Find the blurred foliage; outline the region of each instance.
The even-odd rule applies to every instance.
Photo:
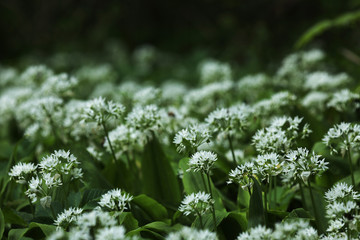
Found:
[[[218,1],[212,0],[182,1],[178,0],[172,1],[161,0],[155,1],[117,1],[113,0],[105,1],[89,0],[85,2],[65,0],[61,1],[38,1],[5,0],[0,2],[0,31],[2,35],[0,39],[0,61],[11,64],[21,56],[43,57],[58,52],[68,52],[74,55],[78,52],[96,54],[101,54],[111,41],[121,40],[125,48],[130,52],[140,45],[149,44],[165,52],[171,52],[178,56],[189,56],[189,65],[192,65],[192,60],[206,55],[226,61],[230,61],[239,67],[241,72],[252,73],[266,70],[273,71],[283,57],[292,51],[295,43],[305,31],[315,24],[325,19],[334,19],[348,12],[359,10],[360,0],[329,1],[325,0],[314,1],[308,0],[282,0],[268,1],[264,0],[246,1],[230,0]],[[334,29],[318,36],[309,44],[309,47],[319,47],[325,50],[335,63],[354,75],[359,76],[358,66],[343,53],[345,48],[354,56],[360,56],[358,23],[354,23],[351,27]]]

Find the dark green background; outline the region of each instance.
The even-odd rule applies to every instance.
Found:
[[[159,0],[155,1],[139,0],[118,1],[112,0],[102,1],[88,0],[84,1],[78,0],[45,1],[37,0],[6,0],[0,2],[0,61],[7,63],[26,54],[41,54],[50,55],[58,51],[96,52],[101,50],[109,40],[120,40],[130,50],[142,44],[149,43],[161,50],[179,55],[189,55],[195,52],[204,51],[210,56],[226,60],[230,60],[255,71],[271,67],[287,54],[294,50],[294,45],[297,39],[309,28],[320,20],[334,18],[344,13],[358,10],[360,6],[360,1],[356,0],[223,0],[199,0],[195,1],[177,0]],[[316,38],[308,47],[319,47],[324,49],[336,58],[341,58],[341,49],[346,48],[360,55],[360,26],[358,22],[350,26],[329,31]]]

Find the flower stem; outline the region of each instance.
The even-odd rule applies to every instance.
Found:
[[[273,180],[274,187],[273,185],[274,191],[274,203],[276,209],[277,203],[277,188],[276,190],[277,186],[277,179],[275,175],[274,178],[274,182]]]
[[[212,190],[211,185],[210,179],[210,175],[211,174],[207,173],[207,177],[209,190],[210,195],[212,200],[214,201]],[[215,207],[213,202],[212,206],[213,204],[212,208],[212,212],[214,224],[215,233],[217,230],[217,226],[215,212]]]
[[[235,155],[232,142],[232,137],[230,136],[230,132],[228,135],[228,139],[230,147],[230,148],[232,155],[233,161],[235,165],[237,164]]]
[[[272,200],[271,202],[272,198],[272,190],[273,180],[271,176],[269,176],[269,209],[271,209],[271,208]]]
[[[205,181],[205,179],[203,173],[199,173],[201,174],[202,181],[205,189],[205,192],[208,192],[207,185]]]
[[[314,212],[315,218],[315,222],[318,223],[319,223],[318,215],[317,213],[317,209],[316,207],[314,198],[311,185],[310,179],[307,180],[307,181],[309,189],[311,199]]]
[[[101,121],[102,126],[104,130],[106,138],[109,144],[110,149],[112,154],[113,159],[113,163],[115,163],[117,161],[114,149],[113,148],[112,144],[109,137],[108,131],[106,127],[106,125],[104,121]]]
[[[347,150],[348,156],[349,166],[351,174],[352,183],[355,188],[355,180],[353,170],[352,161],[350,149],[350,145],[348,141],[347,146],[348,144],[348,152]]]
[[[302,200],[304,209],[307,210],[306,199],[305,201],[304,191],[302,185],[301,180],[298,180],[299,185],[300,189],[301,195]]]

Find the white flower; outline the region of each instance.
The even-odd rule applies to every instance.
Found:
[[[182,227],[182,229],[176,232],[171,233],[164,239],[169,240],[184,240],[182,239],[191,240],[216,240],[218,239],[216,235],[216,233],[210,232],[208,229],[200,230],[188,227]]]
[[[102,211],[98,209],[96,209],[90,212],[84,213],[78,216],[76,221],[75,224],[77,226],[81,229],[86,229],[98,227],[109,227],[118,225],[116,219],[107,212]]]
[[[254,177],[257,172],[255,164],[252,162],[247,162],[232,170],[229,174],[229,179],[226,183],[230,184],[234,182],[239,184],[242,188],[243,189],[251,188],[253,184],[252,177]]]
[[[284,169],[284,176],[283,180],[286,182],[296,181],[297,179],[301,179],[306,183],[311,174],[312,175],[320,175],[324,171],[328,170],[328,162],[325,162],[325,160],[320,158],[322,156],[318,155],[317,156],[314,152],[310,153],[306,148],[299,148],[296,150],[291,150],[286,154],[285,159],[286,163]]]
[[[126,239],[125,234],[125,228],[122,226],[112,226],[110,227],[106,227],[98,230],[95,236],[95,239],[102,240],[122,240]]]
[[[195,215],[201,216],[212,209],[214,202],[215,201],[211,199],[210,194],[208,194],[204,192],[199,192],[197,193],[193,193],[189,195],[188,194],[182,202],[179,208],[180,213],[181,212],[185,214],[183,215],[197,214]]]
[[[174,138],[173,143],[177,145],[177,151],[180,152],[188,152],[192,150],[197,150],[198,147],[205,143],[209,142],[210,137],[210,133],[206,125],[192,125],[188,127],[188,128],[180,130],[181,131],[177,132]]]
[[[352,185],[348,185],[345,183],[341,182],[334,185],[334,186],[325,193],[325,197],[326,201],[331,202],[340,201],[344,199],[360,200],[360,194],[357,192],[353,190],[353,186]]]
[[[83,211],[83,209],[79,208],[72,208],[72,207],[68,209],[63,211],[62,213],[58,214],[57,218],[54,223],[57,227],[57,229],[59,229],[61,228],[66,230],[72,222],[76,221],[78,215],[80,215]]]
[[[194,172],[201,171],[207,173],[205,174],[209,174],[214,164],[217,160],[217,156],[215,153],[208,151],[199,151],[192,155],[192,156],[189,161],[189,169],[186,171],[189,171],[193,170]]]
[[[360,95],[356,93],[352,93],[349,89],[343,89],[333,94],[333,95],[329,102],[327,103],[327,107],[331,108],[335,108],[337,111],[342,112],[346,111],[348,109],[352,109],[352,107],[350,105],[350,104],[355,103],[353,109],[358,108],[360,107],[359,103],[356,102],[359,98],[360,100]]]
[[[261,239],[268,240],[266,239],[270,240],[271,238],[271,233],[272,233],[271,229],[269,229],[263,226],[259,225],[259,226],[252,228],[246,232],[242,233],[238,236],[237,240],[263,240]]]
[[[228,80],[231,80],[231,69],[229,65],[227,64],[212,60],[208,60],[204,62],[203,62],[200,67],[200,78],[201,82],[206,84],[209,83],[216,82],[220,82]]]
[[[122,212],[128,209],[128,206],[130,202],[133,198],[134,197],[125,192],[120,189],[113,189],[102,195],[100,200],[98,203],[101,207],[105,207],[113,211],[117,211]]]
[[[9,173],[9,175],[11,178],[16,180],[16,182],[21,184],[25,184],[27,179],[36,171],[37,166],[32,163],[23,163],[21,162],[14,166],[13,166]]]
[[[330,89],[334,89],[339,87],[349,82],[349,77],[347,74],[343,73],[335,75],[330,75],[329,73],[325,72],[314,72],[307,75],[306,81],[304,85],[305,88],[314,90],[323,89],[325,90]]]
[[[125,107],[123,105],[119,103],[115,103],[111,101],[106,101],[104,98],[100,97],[94,99],[87,102],[86,105],[83,110],[83,114],[82,116],[84,121],[93,121],[97,122],[100,126],[100,124],[104,124],[109,118],[120,118],[125,111]]]
[[[126,120],[129,126],[135,129],[137,129],[143,132],[147,132],[149,130],[155,130],[159,128],[162,124],[161,119],[159,108],[155,105],[149,105],[142,107],[143,106],[138,106],[134,107],[132,111],[130,112],[126,118]]]
[[[258,155],[254,161],[256,164],[256,172],[262,176],[264,180],[265,179],[269,180],[270,177],[279,175],[282,171],[283,166],[283,162],[280,159],[279,155],[275,153],[269,153],[271,154]]]

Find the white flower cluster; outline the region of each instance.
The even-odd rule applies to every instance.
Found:
[[[261,153],[272,153],[270,152],[286,153],[295,143],[296,139],[307,137],[311,131],[308,124],[304,124],[301,129],[300,124],[303,118],[296,117],[292,118],[283,116],[283,117],[274,118],[269,127],[264,128],[257,131],[252,140],[256,150]]]
[[[235,132],[240,131],[245,128],[248,124],[249,114],[250,116],[250,110],[248,106],[244,105],[238,105],[240,106],[235,106],[228,108],[223,108],[217,109],[209,114],[205,121],[207,123],[214,133],[222,133],[226,135],[231,134]]]
[[[91,240],[135,240],[139,238],[135,236],[133,237],[128,237],[124,234],[126,233],[124,226],[119,225],[115,217],[111,215],[107,212],[104,212],[98,209],[95,209],[90,212],[82,213],[77,214],[75,218],[72,214],[74,213],[69,214],[74,218],[71,223],[69,232],[65,232],[64,230],[60,229],[52,234],[46,239],[51,240],[71,240],[75,239],[84,240],[82,239]]]
[[[86,105],[83,110],[83,121],[94,121],[98,124],[101,125],[105,123],[109,118],[120,118],[125,111],[125,107],[122,104],[113,102],[114,101],[106,101],[104,98],[100,97],[95,99],[94,99],[87,102]]]
[[[344,112],[348,109],[352,110],[358,108],[360,108],[360,105],[358,101],[360,99],[360,95],[356,93],[352,93],[349,89],[344,89],[334,93],[331,97],[331,98],[327,104],[327,107],[332,108],[340,112]]]
[[[279,155],[275,153],[267,153],[269,154],[258,155],[254,161],[255,165],[255,170],[258,175],[263,179],[261,180],[267,180],[268,183],[271,176],[272,177],[279,175],[283,170],[283,161],[281,160]]]
[[[120,189],[113,189],[102,195],[100,201],[97,203],[102,207],[108,209],[112,211],[122,212],[125,210],[127,210],[131,200],[133,199],[133,196],[125,192]]]
[[[253,162],[245,162],[245,163],[238,166],[233,170],[229,173],[229,180],[226,182],[229,184],[234,183],[238,183],[242,189],[249,189],[251,188],[253,184],[252,177],[255,177],[257,173],[255,165]]]
[[[169,240],[218,240],[216,233],[210,232],[210,231],[206,229],[204,230],[200,230],[188,227],[184,227],[179,230],[179,231],[171,233],[164,239]]]
[[[208,194],[204,192],[199,192],[197,193],[192,193],[189,195],[187,195],[181,203],[180,208],[179,206],[179,211],[183,213],[187,216],[188,215],[193,214],[197,216],[202,216],[213,208],[214,200],[210,198],[212,197]]]
[[[358,204],[360,198],[360,194],[354,190],[352,186],[345,183],[337,183],[329,190],[325,194],[325,199],[327,203],[326,209],[327,217],[329,220],[329,225],[327,231],[331,237],[340,236],[352,236],[354,240],[360,237],[359,231],[360,229],[360,217],[359,212],[360,208]]]
[[[320,155],[316,155],[314,152],[310,153],[308,149],[304,148],[299,148],[296,150],[291,150],[286,154],[285,161],[283,179],[284,183],[291,183],[295,182],[299,179],[306,183],[311,175],[315,175],[320,176],[322,172],[326,171],[329,163],[322,159]]]
[[[295,95],[287,91],[284,91],[273,94],[269,99],[262,100],[257,102],[253,105],[254,110],[253,110],[256,115],[261,116],[267,116],[273,113],[276,113],[281,111],[281,109],[288,108],[294,105],[296,99],[297,99]]]
[[[44,157],[38,165],[19,163],[11,168],[9,175],[18,182],[22,184],[27,184],[27,190],[25,193],[34,204],[39,199],[43,207],[50,207],[52,200],[52,194],[54,189],[65,184],[69,184],[71,180],[79,179],[83,177],[82,169],[78,167],[79,163],[77,159],[69,151],[57,150],[52,154]]]
[[[340,87],[344,85],[350,81],[349,77],[347,74],[343,73],[335,75],[331,75],[327,72],[317,71],[319,72],[313,72],[308,74],[304,85],[305,88],[313,90],[322,90],[335,89]]]
[[[201,82],[206,84],[214,82],[220,82],[228,80],[231,80],[232,76],[231,77],[232,74],[230,66],[228,64],[219,62],[214,60],[207,60],[200,65],[200,80]]]
[[[190,171],[199,172],[197,171],[203,172],[207,174],[210,174],[210,172],[214,164],[217,160],[217,156],[215,153],[208,151],[199,151],[192,155],[192,156],[189,161],[189,169],[186,171]]]
[[[64,210],[62,213],[58,214],[57,218],[54,223],[57,227],[57,229],[62,229],[67,230],[71,224],[77,220],[77,216],[78,216],[83,213],[83,209],[79,208],[72,208],[71,206],[71,208]]]
[[[135,106],[131,112],[130,112],[126,118],[127,123],[129,126],[139,130],[142,132],[146,133],[150,131],[153,131],[159,128],[162,124],[161,117],[159,109],[156,105],[147,105],[145,106]]]
[[[318,240],[319,236],[317,232],[314,228],[310,226],[309,222],[304,220],[298,219],[300,220],[290,220],[284,221],[280,223],[276,223],[274,230],[265,227],[260,225],[256,227],[252,228],[246,232],[242,233],[238,236],[237,240],[252,240],[256,239],[273,240],[285,240],[289,239],[296,240],[305,240],[303,239],[312,240]]]
[[[177,151],[180,152],[184,152],[197,151],[198,147],[199,147],[203,144],[209,142],[210,136],[210,132],[207,126],[202,124],[200,125],[191,125],[187,128],[181,130],[177,133],[176,134],[174,138],[173,143],[177,145]]]
[[[334,125],[333,127],[328,130],[327,134],[323,137],[322,141],[330,148],[331,152],[332,153],[336,153],[336,155],[340,151],[343,156],[346,152],[352,149],[348,149],[351,148],[357,149],[360,145],[360,125],[358,124],[354,124],[342,122],[342,123]]]

